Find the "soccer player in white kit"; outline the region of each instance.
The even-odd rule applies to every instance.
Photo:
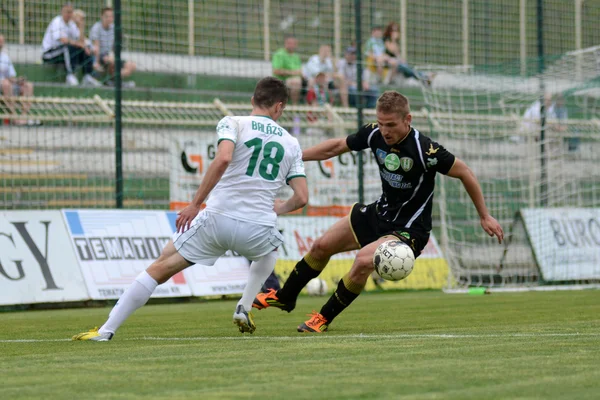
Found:
[[[276,260],[276,250],[284,241],[276,226],[276,217],[303,207],[308,203],[308,190],[299,142],[275,122],[282,114],[288,99],[288,90],[283,82],[273,77],[267,77],[258,82],[252,98],[253,111],[249,117],[224,117],[217,126],[218,144],[216,156],[210,165],[191,204],[179,213],[176,223],[177,231],[160,256],[148,269],[142,272],[120,298],[103,326],[74,336],[72,340],[108,341],[127,318],[147,302],[156,286],[165,282],[177,273],[194,264],[211,265],[228,250],[232,250],[252,261],[248,282],[233,315],[233,320],[241,332],[253,332],[256,328],[250,312],[254,298],[274,268]],[[293,195],[286,201],[275,201],[276,192],[287,182],[293,190]],[[199,211],[207,197],[206,209]]]

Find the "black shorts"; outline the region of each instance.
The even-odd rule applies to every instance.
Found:
[[[429,241],[429,232],[424,231],[412,228],[406,228],[381,219],[377,213],[376,206],[376,202],[369,205],[357,203],[352,208],[350,214],[350,226],[358,243],[363,247],[379,239],[384,236],[393,235],[410,246],[414,253],[416,259]]]

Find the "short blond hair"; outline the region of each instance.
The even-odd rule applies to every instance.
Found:
[[[410,113],[410,108],[409,101],[407,97],[395,91],[386,91],[378,98],[376,106],[376,110],[385,114],[396,113],[404,117]]]
[[[73,17],[81,17],[83,19],[87,18],[86,17],[86,15],[84,11],[80,9],[77,9],[73,11]]]

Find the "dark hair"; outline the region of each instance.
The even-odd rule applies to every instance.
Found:
[[[398,27],[399,29],[399,25],[395,22],[390,22],[386,27],[383,34],[383,38],[386,39],[390,39],[392,35],[392,30],[393,32],[394,27]]]
[[[106,7],[101,10],[101,15],[103,16],[106,12],[111,11],[113,11],[113,8],[111,7]]]
[[[267,77],[260,80],[256,85],[253,96],[255,106],[263,108],[269,108],[280,102],[286,104],[289,96],[289,90],[283,81],[274,77]]]

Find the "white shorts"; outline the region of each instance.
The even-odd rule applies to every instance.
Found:
[[[203,265],[212,266],[227,250],[231,250],[253,261],[257,260],[275,250],[283,243],[283,236],[276,228],[233,219],[223,215],[209,212],[204,210],[194,219],[189,229],[183,233],[174,233],[173,238],[173,243],[180,255],[190,262]]]

